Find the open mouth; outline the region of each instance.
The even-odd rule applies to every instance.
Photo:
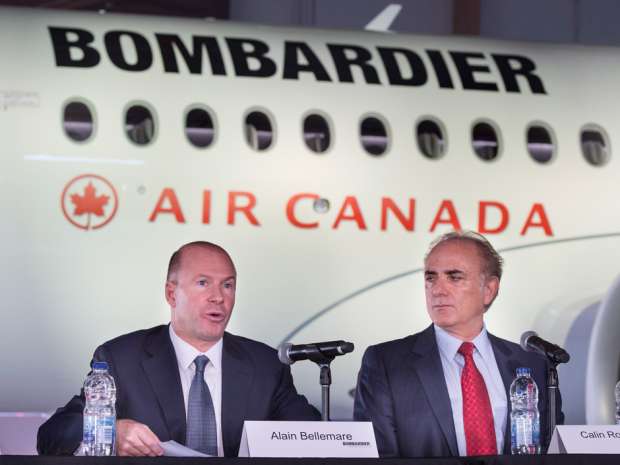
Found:
[[[209,321],[216,323],[220,323],[225,321],[226,317],[225,313],[219,312],[209,312],[205,314],[204,314],[203,318],[207,319]]]

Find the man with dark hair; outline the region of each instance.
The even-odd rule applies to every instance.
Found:
[[[199,241],[184,245],[171,256],[165,287],[165,296],[171,310],[170,324],[124,335],[103,344],[94,352],[93,361],[107,361],[117,386],[117,423],[116,446],[118,455],[155,456],[164,454],[160,442],[173,440],[210,455],[223,456],[237,456],[244,420],[320,420],[319,412],[296,392],[289,367],[279,363],[275,350],[261,343],[225,332],[235,302],[236,270],[228,253],[218,245]],[[37,447],[40,454],[73,454],[82,439],[84,391],[61,408],[39,429]]]
[[[529,367],[539,389],[540,430],[543,448],[551,438],[546,438],[547,360],[539,355],[525,351],[518,345],[496,337],[487,332],[484,323],[484,315],[498,294],[502,272],[503,260],[486,239],[477,233],[457,231],[447,234],[432,243],[425,258],[425,289],[427,310],[433,324],[423,331],[405,338],[369,347],[364,355],[358,379],[354,410],[355,420],[373,421],[379,452],[382,457],[414,457],[510,454],[509,388],[518,367]],[[561,400],[558,395],[556,424],[562,424]]]

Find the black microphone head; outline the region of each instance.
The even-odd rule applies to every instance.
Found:
[[[528,347],[527,343],[529,338],[537,335],[538,334],[534,331],[527,331],[522,334],[522,335],[520,339],[520,345],[523,350],[527,351],[531,351],[532,349]]]
[[[345,342],[340,346],[340,350],[342,354],[350,353],[354,351],[354,344],[350,342]]]
[[[559,348],[562,350],[557,354],[556,354],[554,358],[557,363],[568,363],[570,360],[570,356],[568,352],[563,349]]]
[[[293,364],[295,362],[289,357],[288,353],[293,344],[288,342],[281,344],[278,350],[278,357],[281,362],[281,363],[289,365]]]

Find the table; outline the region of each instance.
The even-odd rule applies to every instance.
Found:
[[[323,459],[309,458],[304,459],[294,458],[186,458],[164,457],[151,458],[145,457],[136,458],[126,457],[88,457],[26,456],[0,456],[0,465],[152,465],[301,465],[620,465],[620,455],[551,455],[529,456],[504,456],[410,459],[347,459],[327,458]]]

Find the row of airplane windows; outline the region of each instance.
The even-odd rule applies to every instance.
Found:
[[[211,110],[204,106],[194,104],[186,111],[184,124],[185,136],[191,145],[200,149],[209,147],[215,142],[216,128],[215,118]],[[63,127],[67,137],[76,142],[85,142],[93,138],[95,127],[94,110],[90,104],[76,100],[70,100],[63,107]],[[130,141],[139,146],[146,146],[153,142],[157,133],[155,111],[141,103],[127,105],[124,117],[125,132]],[[425,117],[417,122],[415,130],[417,145],[421,154],[430,159],[439,159],[445,155],[447,147],[447,133],[442,122],[434,117]],[[267,111],[253,110],[244,117],[244,137],[249,146],[256,151],[268,150],[275,142],[275,125]],[[382,156],[388,151],[390,139],[387,121],[382,116],[375,115],[362,118],[359,128],[360,143],[370,156]],[[546,123],[534,122],[526,128],[526,147],[532,159],[543,164],[551,162],[556,154],[557,144],[552,130]],[[308,149],[317,154],[325,153],[331,146],[333,129],[328,117],[320,112],[311,112],[303,118],[303,138]],[[492,161],[500,155],[502,147],[499,129],[493,121],[478,121],[472,126],[471,141],[473,152],[483,161]],[[606,133],[600,126],[589,124],[581,129],[580,138],[581,150],[585,160],[594,166],[601,166],[607,163],[611,156],[610,143]]]

